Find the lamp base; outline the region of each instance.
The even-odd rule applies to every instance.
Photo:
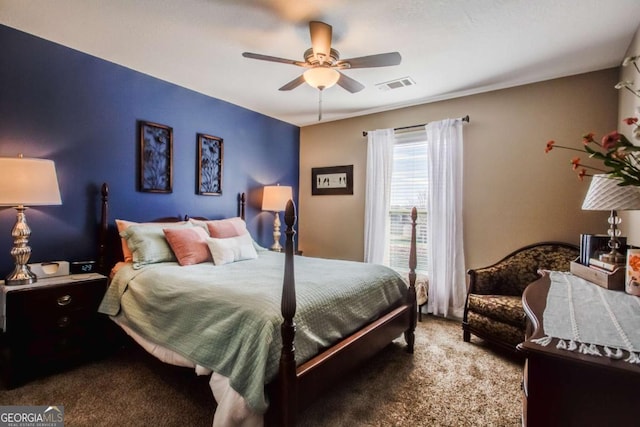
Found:
[[[284,248],[279,244],[273,244],[269,249],[270,251],[279,252],[283,252]]]
[[[5,285],[9,286],[33,284],[33,283],[37,282],[37,276],[31,271],[27,265],[16,265],[14,271],[5,278]]]
[[[605,262],[612,264],[625,264],[626,262],[626,257],[622,254],[616,251],[617,252],[611,252],[606,254],[602,254],[599,256],[599,260]]]
[[[273,228],[274,226],[273,239],[274,237],[274,242],[270,248],[271,251],[279,252],[283,252],[283,248],[280,243],[281,231],[280,233],[281,223],[279,217],[279,212],[276,211],[275,214],[274,223]]]
[[[599,255],[599,260],[605,262],[612,264],[626,264],[626,256],[618,252],[620,245],[619,237],[620,233],[618,226],[621,222],[621,220],[618,216],[616,210],[611,210],[608,220],[609,225],[608,234],[610,238],[608,245],[610,249],[609,253]]]
[[[15,266],[13,272],[5,278],[5,285],[11,286],[18,285],[25,285],[35,283],[37,279],[36,275],[32,272],[27,264],[31,254],[31,249],[28,245],[28,240],[32,232],[27,224],[25,212],[27,208],[21,205],[15,208],[17,212],[16,221],[11,233],[14,240],[14,245],[11,251]]]

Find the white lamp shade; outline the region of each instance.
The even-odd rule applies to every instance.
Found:
[[[619,186],[620,180],[604,175],[594,175],[582,206],[582,210],[599,210],[603,211],[612,210],[640,210],[640,188],[633,186]]]
[[[303,77],[306,82],[310,85],[315,88],[320,88],[325,89],[330,87],[336,84],[340,77],[340,74],[334,69],[326,67],[319,66],[317,67],[309,69],[303,73]]]
[[[288,186],[265,186],[263,191],[262,210],[267,211],[279,212],[285,210],[287,202],[292,198],[292,187]]]
[[[61,199],[54,162],[50,160],[29,158],[0,158],[0,206],[18,206],[61,205]]]

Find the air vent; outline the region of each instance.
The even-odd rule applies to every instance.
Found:
[[[412,86],[416,84],[410,77],[405,77],[382,83],[376,84],[376,86],[379,90],[386,91],[394,89],[397,89],[409,86]]]

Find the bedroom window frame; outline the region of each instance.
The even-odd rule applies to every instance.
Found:
[[[386,264],[392,268],[402,273],[407,273],[411,232],[411,210],[415,205],[418,210],[418,219],[416,231],[417,271],[427,272],[427,211],[426,206],[429,187],[425,170],[426,164],[426,132],[422,130],[408,132],[396,133],[396,140],[394,144],[393,171],[391,181],[390,199],[388,215],[388,222]],[[416,188],[424,187],[416,194],[409,194]]]

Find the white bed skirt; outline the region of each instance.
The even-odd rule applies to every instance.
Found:
[[[128,326],[123,315],[109,317],[117,324],[143,348],[149,353],[163,362],[168,364],[195,369],[196,375],[211,375],[209,384],[217,405],[214,415],[212,427],[263,427],[263,416],[252,411],[242,396],[237,393],[230,385],[228,378],[199,365],[177,353],[162,346],[152,342],[139,335]]]

